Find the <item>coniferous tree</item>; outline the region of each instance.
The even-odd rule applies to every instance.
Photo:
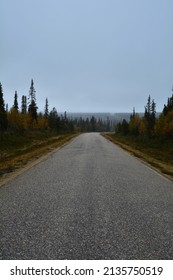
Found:
[[[151,118],[154,126],[155,123],[156,117],[156,103],[154,102],[154,98],[152,101],[151,108]]]
[[[18,98],[17,91],[15,91],[14,99],[14,103],[13,107],[16,111],[17,113],[19,109],[18,104]]]
[[[33,79],[31,80],[31,84],[29,92],[29,96],[28,98],[29,102],[28,111],[31,116],[31,119],[32,121],[37,120],[37,110],[38,108],[36,102],[36,94],[35,96],[36,91],[35,91]]]
[[[156,111],[156,103],[154,102],[154,98],[151,102],[151,97],[150,94],[148,98],[147,105],[145,107],[144,119],[145,119],[147,126],[148,135],[151,136],[152,132],[154,128],[156,117],[155,119]]]
[[[5,111],[5,105],[3,97],[3,92],[2,85],[0,82],[0,112],[4,113]]]
[[[48,103],[48,99],[46,98],[45,104],[44,117],[47,119],[49,115],[49,111],[48,107],[49,107]]]
[[[144,115],[146,119],[149,119],[150,113],[151,115],[151,99],[150,94],[148,98],[147,105],[145,107],[145,111]]]
[[[32,121],[37,120],[37,115],[38,117],[37,112],[38,106],[37,108],[36,104],[34,100],[32,100],[28,107],[28,112],[31,116]]]
[[[29,92],[29,96],[28,99],[30,105],[34,99],[35,103],[36,103],[36,91],[34,87],[34,82],[32,78],[31,83],[31,84]]]
[[[5,101],[4,103],[3,92],[2,85],[0,82],[0,132],[2,132],[7,129],[7,114],[5,108]]]

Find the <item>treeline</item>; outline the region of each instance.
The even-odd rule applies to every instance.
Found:
[[[23,94],[21,102],[21,106],[19,109],[19,105],[17,91],[15,91],[14,98],[13,106],[9,110],[7,105],[5,105],[3,94],[2,84],[0,82],[0,130],[1,134],[6,131],[15,132],[21,133],[30,130],[52,130],[60,132],[69,132],[73,131],[73,125],[67,118],[66,113],[63,115],[58,115],[56,108],[54,108],[49,112],[48,100],[46,97],[44,112],[38,112],[38,109],[36,99],[36,91],[34,86],[34,82],[32,79],[28,97]]]
[[[74,126],[80,129],[80,132],[110,132],[112,129],[113,125],[109,118],[107,116],[107,120],[103,120],[100,118],[97,119],[96,117],[92,116],[93,117],[89,118],[88,117],[85,119],[81,117],[79,119],[77,118],[73,119]]]
[[[141,117],[136,113],[134,108],[133,112],[130,117],[130,121],[128,123],[124,118],[122,122],[121,122],[116,125],[115,132],[120,134],[123,135],[128,135],[145,137],[150,138],[156,138],[156,137],[161,140],[173,139],[173,93],[172,96],[168,98],[167,103],[164,107],[159,117],[156,117],[156,104],[154,100],[152,100],[150,95],[149,95],[145,109],[143,117]]]
[[[57,109],[54,107],[50,112],[49,109],[48,99],[46,97],[45,103],[44,112],[38,112],[36,97],[36,92],[33,79],[32,78],[28,96],[23,95],[21,101],[21,105],[19,108],[19,104],[17,91],[15,91],[13,105],[9,110],[8,105],[5,104],[2,85],[0,82],[0,132],[2,136],[4,132],[7,132],[23,133],[27,131],[34,131],[38,130],[43,131],[48,131],[60,133],[85,132],[95,132],[110,131],[112,127],[109,119],[106,121],[102,121],[102,119],[96,119],[93,115],[90,119],[76,118],[68,118],[67,113],[62,114],[58,114]]]

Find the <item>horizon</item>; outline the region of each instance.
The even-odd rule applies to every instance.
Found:
[[[144,112],[145,110],[145,108],[149,94],[146,99],[146,103],[143,106],[143,111],[136,108],[136,106],[133,106],[130,111],[130,109],[125,110],[121,110],[117,109],[116,111],[106,111],[102,110],[98,111],[99,110],[92,111],[88,110],[84,111],[74,111],[65,109],[63,110],[57,110],[59,109],[55,106],[52,106],[51,109],[49,104],[49,110],[50,111],[54,108],[61,114],[65,112],[72,114],[100,114],[98,113],[107,114],[113,114],[120,113],[118,114],[125,113],[129,113],[129,114],[133,112],[133,109],[135,109],[135,112],[140,114]],[[12,107],[14,102],[14,97],[15,91],[17,91],[18,99],[19,111],[21,107],[22,95],[20,94],[19,96],[18,91],[19,90],[14,90],[13,92],[13,96],[11,93],[10,97],[8,94],[7,97],[6,94],[4,91],[4,87],[2,83],[3,95],[5,104],[8,108],[9,111]],[[165,103],[163,104],[162,109],[158,110],[157,109],[157,102],[158,101],[154,100],[156,103],[156,113],[161,113],[163,110],[164,106],[167,102],[168,98],[172,95],[173,91],[173,87],[172,86],[172,91],[165,99]],[[42,101],[43,108],[40,108],[39,103],[38,105],[37,99],[38,99],[40,103],[40,98],[37,98],[37,89],[36,92],[36,101],[38,108],[38,112],[42,112],[41,113],[44,111],[45,103],[44,106]],[[28,99],[29,88],[26,96]],[[150,94],[152,100],[153,99],[151,95]],[[48,104],[49,102],[49,97],[48,99]],[[8,100],[5,98],[8,97]],[[9,102],[5,102],[8,101],[10,101]],[[161,104],[160,107],[161,108]],[[141,105],[140,107],[142,107]]]

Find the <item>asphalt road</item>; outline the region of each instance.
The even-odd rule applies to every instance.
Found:
[[[90,133],[81,135],[37,165],[31,168],[0,188],[0,259],[173,259],[173,183],[150,168],[137,159],[96,133]]]

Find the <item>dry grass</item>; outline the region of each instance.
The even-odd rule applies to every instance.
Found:
[[[42,156],[63,145],[67,142],[69,141],[77,135],[75,134],[64,134],[66,135],[62,135],[56,136],[43,138],[42,140],[40,139],[32,139],[32,141],[28,142],[26,140],[25,145],[21,145],[21,147],[10,147],[0,151],[0,178],[2,179],[4,175],[5,175],[25,166],[28,163],[36,160]]]

